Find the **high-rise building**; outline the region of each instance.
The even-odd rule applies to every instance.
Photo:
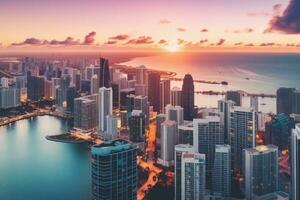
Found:
[[[242,106],[242,103],[243,91],[227,91],[225,95],[225,99],[228,101],[229,100],[233,101],[235,104],[235,106]]]
[[[91,85],[90,90],[91,88],[90,94],[97,94],[99,91],[99,82],[98,77],[96,74],[92,76],[90,80],[91,80]]]
[[[76,89],[73,85],[72,87],[68,87],[66,94],[67,110],[68,111],[72,113],[74,112],[74,99],[78,97],[79,97],[79,95],[76,90]]]
[[[292,133],[291,144],[291,152],[290,156],[291,164],[291,195],[290,195],[292,200],[299,200],[300,198],[300,124],[297,124],[295,128]]]
[[[164,108],[166,109],[165,113],[166,113],[167,120],[171,120],[176,121],[178,125],[182,125],[184,123],[183,114],[184,116],[184,111],[182,107],[180,106],[173,106],[169,104]]]
[[[276,94],[277,100],[276,102],[277,106],[277,114],[283,113],[287,115],[291,114],[293,109],[293,103],[292,105],[293,98],[293,94],[295,90],[295,88],[284,88],[282,87],[277,90],[277,96]]]
[[[97,121],[97,101],[90,98],[87,96],[84,97],[74,99],[74,127],[81,130],[86,131],[88,131],[96,128],[98,124]]]
[[[136,110],[142,110],[142,111],[145,115],[145,119],[146,127],[148,127],[149,123],[149,106],[148,97],[146,96],[134,96],[134,105],[133,109]]]
[[[274,119],[265,123],[265,131],[264,138],[265,144],[273,144],[277,146],[278,146],[279,150],[284,150],[289,148],[291,133],[291,131],[294,127],[294,120],[288,116],[282,113],[272,118]]]
[[[259,108],[259,103],[258,96],[251,96],[250,99],[250,107],[253,108],[257,113]]]
[[[120,97],[119,88],[119,84],[115,83],[116,82],[111,82],[111,86],[113,94],[113,108],[119,108],[120,102]]]
[[[51,79],[52,83],[52,98],[55,99],[56,99],[56,89],[61,86],[61,79],[59,78],[53,78]]]
[[[45,79],[44,86],[44,97],[47,99],[51,99],[52,97],[52,81],[46,80]]]
[[[28,76],[27,79],[27,98],[32,101],[36,101],[41,100],[44,96],[44,78],[42,77],[32,76]]]
[[[194,84],[192,76],[189,74],[187,74],[184,76],[182,88],[181,100],[182,106],[184,110],[184,119],[187,120],[193,120],[194,116]]]
[[[16,107],[20,105],[20,89],[12,87],[6,87],[8,88],[2,87],[0,87],[0,109],[4,109]]]
[[[149,102],[152,107],[153,105],[153,111],[158,112],[160,112],[160,96],[159,98],[160,92],[160,74],[158,73],[150,73],[148,77],[148,92]]]
[[[206,186],[205,177],[205,155],[197,153],[183,153],[182,157],[181,174],[181,199],[184,200],[201,200],[205,199],[205,190]]]
[[[232,150],[232,159],[233,163],[232,166],[235,172],[240,173],[241,173],[242,169],[242,164],[243,150],[247,148],[254,148],[256,145],[257,122],[257,113],[250,108],[246,108],[237,106],[233,106],[235,107],[231,110],[230,137],[230,143]]]
[[[171,105],[176,106],[180,106],[182,105],[181,100],[181,96],[182,92],[180,88],[176,87],[173,87],[171,90]]]
[[[137,184],[138,180],[137,173],[137,163],[136,159],[137,155],[137,150],[132,145],[125,141],[120,139],[118,140],[108,141],[101,144],[92,146],[91,152],[92,154],[92,200],[107,200],[109,199],[114,200],[137,200]]]
[[[231,116],[231,111],[235,103],[233,101],[229,100],[228,101],[224,99],[225,100],[219,100],[218,103],[218,108],[220,112],[220,117],[222,122],[224,126],[224,141],[227,145],[228,144],[230,143],[229,139],[230,140]]]
[[[128,88],[124,89],[120,89],[120,109],[127,110],[127,96],[130,95],[134,95],[135,93],[135,89],[133,88]]]
[[[206,174],[207,187],[211,187],[212,170],[213,168],[215,150],[215,146],[219,144],[224,144],[224,128],[219,117],[215,116],[209,116],[203,119],[194,119],[193,122],[193,126],[194,130],[193,137],[194,151],[203,154],[206,156]]]
[[[292,105],[292,113],[296,114],[300,114],[300,90],[296,90],[293,92]]]
[[[99,127],[100,133],[105,133],[106,129],[106,124],[107,126],[106,120],[106,116],[108,115],[112,115],[112,89],[110,88],[101,87],[99,90]]]
[[[193,145],[193,130],[194,130],[193,126],[193,122],[191,121],[184,121],[184,123],[183,124],[178,126],[178,143],[181,144],[188,144]]]
[[[175,121],[167,120],[161,124],[161,143],[160,141],[161,146],[160,151],[160,155],[158,161],[161,165],[168,167],[173,165],[174,163],[174,152],[175,146],[177,143],[177,139],[178,127],[176,122]]]
[[[159,93],[160,101],[160,112],[163,113],[165,112],[165,106],[169,104],[170,104],[170,80],[161,80],[160,83],[160,95]]]
[[[270,199],[269,196],[273,196],[278,190],[278,148],[273,145],[266,145],[268,146],[261,145],[263,146],[258,146],[254,148],[249,148],[244,150],[244,164],[245,190],[245,195],[247,200],[266,199]]]
[[[181,200],[181,176],[182,168],[181,170],[182,160],[182,154],[185,153],[192,153],[194,150],[193,146],[188,144],[179,144],[175,146],[175,200]]]
[[[215,148],[214,164],[212,178],[212,192],[214,196],[221,198],[230,197],[231,195],[231,149],[230,145],[225,144],[223,145],[216,145]]]
[[[115,118],[115,117],[111,115],[107,115],[106,117],[107,127],[106,133],[107,133],[109,139],[116,139],[118,135],[116,134],[118,134],[117,125],[117,118]]]
[[[164,114],[158,114],[156,117],[156,139],[158,139],[159,141],[161,134],[161,125],[166,119],[166,115]]]
[[[140,142],[144,141],[145,135],[145,114],[140,110],[133,110],[129,115],[128,120],[130,135],[130,140],[133,142]]]
[[[104,58],[100,58],[100,69],[98,79],[99,77],[99,86],[100,88],[103,87],[109,88],[110,86],[110,75],[109,64],[108,60]]]

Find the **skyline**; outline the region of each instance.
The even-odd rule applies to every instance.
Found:
[[[0,36],[0,51],[38,51],[42,50],[49,51],[55,50],[78,51],[126,51],[130,50],[153,51],[174,51],[233,50],[258,51],[262,50],[269,51],[299,51],[300,47],[299,37],[300,29],[299,19],[300,7],[300,0],[271,0],[263,1],[255,0],[250,3],[246,1],[229,0],[225,2],[220,2],[216,0],[209,1],[198,1],[192,0],[186,1],[178,0],[171,4],[166,1],[156,1],[147,2],[134,0],[130,1],[92,1],[86,2],[79,0],[75,2],[67,0],[61,2],[56,0],[50,2],[30,0],[25,3],[19,0],[5,1],[1,2],[0,10],[1,14],[0,24],[4,27]]]

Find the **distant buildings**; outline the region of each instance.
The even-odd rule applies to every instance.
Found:
[[[183,153],[182,157],[181,174],[181,199],[184,200],[201,200],[205,199],[205,190],[206,186],[205,177],[205,155],[197,153]]]
[[[243,92],[241,91],[227,91],[225,95],[225,99],[228,101],[229,100],[233,101],[235,104],[235,106],[242,106],[242,100]]]
[[[182,90],[181,99],[181,103],[184,110],[184,120],[193,120],[194,114],[194,84],[192,76],[190,74],[186,74],[183,80]]]
[[[136,162],[137,150],[133,146],[125,141],[119,139],[102,143],[102,144],[93,146],[91,150],[92,156],[92,200],[105,200],[109,199],[122,200],[137,200],[137,184],[138,180],[137,173],[137,160]]]
[[[231,169],[231,149],[230,145],[216,145],[215,148],[215,152],[213,169],[212,178],[212,191],[213,195],[217,197],[222,198],[230,197],[231,195],[231,176],[232,178]]]
[[[266,199],[271,199],[267,198],[274,195],[278,190],[278,148],[273,145],[266,146],[258,146],[254,148],[249,148],[244,150],[244,165],[245,187],[245,195],[247,200]]]
[[[290,155],[291,165],[291,195],[290,195],[292,200],[299,200],[300,198],[300,124],[297,124],[295,128],[292,133],[291,144],[291,151]]]

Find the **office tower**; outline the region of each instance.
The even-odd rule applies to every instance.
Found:
[[[99,85],[100,89],[102,87],[106,87],[106,88],[110,87],[110,79],[109,64],[108,60],[103,58],[100,58],[100,69],[98,79],[99,77]]]
[[[181,174],[181,199],[184,200],[201,200],[205,199],[205,190],[206,186],[205,177],[205,155],[197,153],[183,153],[182,157]]]
[[[290,156],[291,164],[291,199],[294,200],[299,200],[300,198],[300,124],[297,124],[295,128],[292,132],[291,145],[291,152]]]
[[[67,110],[68,112],[73,113],[74,111],[74,99],[79,97],[79,94],[77,92],[75,87],[73,85],[72,87],[68,87],[66,94]]]
[[[27,78],[27,99],[31,100],[32,101],[36,101],[41,100],[44,96],[44,79],[43,77],[29,76]]]
[[[163,113],[165,112],[165,106],[169,104],[170,104],[170,80],[161,80],[160,83],[160,95],[159,93],[160,101],[160,112]]]
[[[135,95],[129,94],[131,95],[127,95],[125,101],[126,99],[126,105],[125,109],[126,109],[128,113],[132,112],[133,109],[134,111],[134,103]]]
[[[113,94],[113,108],[119,108],[120,100],[119,85],[117,83],[111,82],[111,86]]]
[[[260,199],[269,199],[268,197],[274,195],[278,190],[278,148],[273,145],[266,145],[268,146],[261,145],[263,146],[258,146],[254,148],[250,148],[244,149],[244,166],[245,188],[245,195],[247,200]]]
[[[235,104],[235,106],[242,106],[242,103],[243,91],[227,91],[225,95],[225,99],[228,101],[229,100],[233,101]]]
[[[193,130],[194,130],[193,126],[193,122],[191,121],[184,121],[184,123],[183,124],[178,126],[178,143],[181,144],[188,144],[193,145]]]
[[[177,124],[175,121],[167,120],[161,124],[161,140],[160,144],[161,144],[160,152],[160,156],[158,160],[158,163],[164,166],[169,167],[173,165],[174,163],[174,149],[177,142],[176,137],[177,139],[178,128]]]
[[[235,172],[240,173],[241,173],[242,169],[242,164],[243,150],[247,148],[254,148],[256,145],[257,122],[257,113],[250,108],[245,108],[237,106],[234,106],[232,110],[231,109],[230,138],[230,143],[232,150],[232,160],[234,164],[232,164],[232,166]]]
[[[15,76],[16,87],[19,89],[27,88],[26,87],[27,81],[27,77],[23,75],[19,76]]]
[[[224,142],[227,144],[231,143],[230,142],[230,131],[231,125],[230,127],[231,119],[231,109],[233,108],[234,104],[234,102],[230,100],[228,101],[224,99],[225,100],[219,100],[218,103],[218,108],[220,111],[220,117],[222,122],[224,126]]]
[[[77,91],[80,91],[81,89],[81,74],[78,72],[75,76],[75,86]]]
[[[135,142],[143,142],[145,137],[145,114],[140,110],[133,110],[129,115],[128,120],[130,135],[130,141]]]
[[[142,65],[136,68],[136,83],[139,84],[143,84],[147,85],[148,83],[148,73],[147,68],[143,65]]]
[[[62,87],[57,87],[56,90],[56,97],[55,102],[57,106],[62,107],[63,107],[63,105],[65,101],[65,97],[64,90],[63,91]]]
[[[60,88],[61,83],[61,79],[59,78],[53,78],[51,79],[52,83],[52,98],[55,99],[56,99],[56,90],[59,86]]]
[[[134,99],[134,108],[132,109],[137,110],[142,110],[142,111],[145,115],[145,119],[146,127],[148,127],[149,123],[150,114],[149,113],[149,106],[148,97],[146,96],[135,96]]]
[[[223,145],[216,145],[215,148],[214,164],[212,176],[212,192],[214,196],[222,198],[226,197],[230,197],[231,193],[231,149],[230,145],[225,144]]]
[[[181,101],[181,97],[182,93],[181,89],[177,87],[173,87],[171,90],[171,105],[176,106],[180,106],[182,105]]]
[[[134,95],[135,93],[135,89],[133,88],[128,88],[124,89],[120,89],[120,109],[127,109],[127,96],[130,95]]]
[[[300,114],[300,90],[296,90],[293,92],[292,105],[292,113],[296,114]]]
[[[194,116],[194,84],[192,76],[189,74],[187,74],[184,76],[182,88],[181,100],[182,106],[184,110],[184,119],[187,120],[193,120]]]
[[[259,104],[258,96],[251,96],[250,99],[250,107],[254,109],[254,111],[258,112],[258,108]]]
[[[89,131],[96,128],[98,123],[97,122],[97,104],[96,100],[91,99],[88,97],[82,97],[80,98],[75,98],[74,101],[74,127],[83,131]]]
[[[6,109],[16,107],[20,105],[20,89],[11,87],[4,88],[6,87],[0,87],[0,109]]]
[[[265,124],[265,135],[264,133],[265,139],[264,137],[265,144],[273,144],[277,146],[278,146],[279,150],[285,150],[289,148],[291,133],[291,131],[294,127],[294,120],[288,116],[283,113],[273,117],[273,119]]]
[[[292,102],[293,96],[293,94],[295,90],[295,88],[284,88],[282,87],[277,90],[277,97],[276,101],[277,107],[277,114],[283,113],[287,115],[292,114],[293,106]]]
[[[211,185],[211,178],[214,160],[215,146],[219,144],[224,144],[224,128],[222,123],[221,122],[219,117],[215,116],[209,116],[203,119],[194,119],[193,122],[193,129],[194,127],[193,137],[194,151],[203,154],[206,156],[206,176],[207,186],[210,187]]]
[[[127,142],[123,140],[117,139],[119,140],[108,141],[101,144],[92,146],[91,152],[92,154],[92,161],[91,165],[92,171],[92,200],[107,200],[109,199],[114,200],[137,200],[137,184],[138,180],[137,173],[137,163],[136,159],[137,155],[137,149]]]
[[[159,139],[160,139],[161,133],[161,125],[166,119],[166,115],[164,114],[158,114],[156,117],[156,138]]]
[[[47,100],[48,99],[52,98],[52,81],[46,80],[45,80],[44,85],[44,96]]]
[[[108,115],[112,115],[112,103],[113,99],[112,94],[112,89],[110,88],[101,87],[99,90],[99,127],[100,133],[105,133],[106,129],[107,122],[106,121],[106,116]]]
[[[181,170],[182,160],[182,154],[185,153],[192,153],[194,150],[193,146],[188,144],[179,144],[175,146],[175,200],[181,200],[181,176],[182,168]]]
[[[183,108],[180,106],[173,106],[169,104],[164,108],[166,109],[165,113],[166,113],[167,120],[171,120],[176,121],[178,125],[182,125],[184,122],[183,118],[184,112]]]
[[[98,77],[96,74],[92,76],[90,80],[91,80],[90,94],[95,94],[99,92],[99,82]]]
[[[80,91],[84,93],[90,93],[91,89],[91,81],[89,80],[81,80],[81,88],[80,86],[81,90]]]
[[[1,81],[0,82],[0,86],[3,87],[9,87],[9,78],[3,77],[0,79]]]
[[[88,66],[85,70],[84,77],[84,79],[88,80],[92,80],[90,79],[95,75],[99,75],[95,73],[95,66],[93,65]]]
[[[160,92],[160,74],[158,73],[150,73],[148,77],[148,92],[149,102],[152,107],[153,105],[153,111],[158,112],[160,112],[160,96],[159,98]]]
[[[107,115],[106,117],[107,127],[107,131],[106,131],[108,136],[109,136],[110,139],[116,139],[118,135],[116,134],[118,134],[117,125],[117,118],[115,118],[115,117],[111,115]]]
[[[120,114],[121,127],[127,127],[128,125],[128,114],[126,110],[122,110],[121,109]]]

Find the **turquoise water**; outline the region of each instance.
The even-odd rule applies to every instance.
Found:
[[[68,122],[54,117],[46,116],[19,121],[5,127],[0,127],[0,200],[67,200],[71,199],[82,200],[90,199],[91,180],[90,179],[90,154],[87,145],[79,144],[68,144],[49,141],[45,139],[45,135],[58,134],[68,131]]]

